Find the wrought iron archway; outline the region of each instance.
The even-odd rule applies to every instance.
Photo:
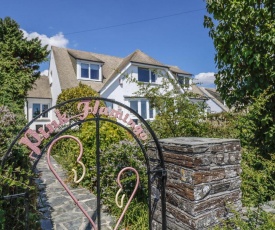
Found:
[[[136,111],[125,105],[114,100],[97,97],[86,97],[82,98],[73,99],[52,107],[44,111],[27,124],[18,134],[11,144],[3,158],[2,157],[1,168],[5,168],[5,165],[9,165],[13,155],[13,150],[19,145],[25,145],[30,151],[30,157],[32,160],[31,172],[35,172],[36,167],[41,157],[47,153],[47,158],[48,164],[53,173],[83,213],[89,220],[94,229],[101,230],[101,216],[100,212],[101,208],[101,189],[100,178],[101,164],[100,160],[101,154],[100,148],[101,144],[100,137],[100,125],[104,122],[111,123],[120,127],[128,133],[143,153],[148,179],[148,199],[149,221],[149,229],[152,229],[153,220],[158,222],[162,225],[162,229],[166,229],[166,216],[165,191],[166,173],[161,149],[157,137],[149,125]],[[81,161],[83,151],[81,141],[77,138],[71,135],[67,135],[66,131],[77,128],[87,122],[91,122],[95,123],[96,140],[96,161],[97,183],[97,217],[98,227],[89,216],[70,192],[63,181],[56,175],[54,170],[51,166],[50,155],[52,146],[61,139],[68,138],[78,143],[80,150],[80,154],[77,161],[82,167],[84,176],[85,167]],[[38,132],[29,128],[32,124],[45,114],[54,111],[57,119],[44,126],[47,128],[40,128]],[[29,192],[27,189],[23,192],[11,194],[2,194],[1,198],[6,200],[24,197],[26,206],[25,211],[25,223],[26,229],[28,229],[28,198]],[[135,191],[138,187],[138,173],[133,167],[125,167],[118,175],[118,184],[120,188],[117,194],[117,199],[122,187],[119,181],[119,178],[124,171],[129,170],[136,174],[136,182]],[[121,220],[129,204],[126,204],[121,216],[118,221],[115,230],[119,225]],[[112,109],[106,106],[106,102],[115,105]],[[78,109],[78,113],[70,112],[70,108]],[[147,151],[153,146],[156,151]],[[139,121],[137,122],[131,118],[133,115]],[[161,211],[161,218],[157,215]],[[34,180],[31,176],[30,181]],[[132,195],[129,200],[131,201]]]

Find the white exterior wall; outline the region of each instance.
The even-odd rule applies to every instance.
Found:
[[[49,71],[49,77],[50,87],[52,98],[52,106],[55,106],[56,104],[57,99],[59,94],[62,92],[57,70],[54,56],[53,51],[51,51],[51,55]],[[57,118],[54,112],[52,112],[51,117],[51,121],[54,120],[58,119]]]
[[[133,97],[137,96],[133,93],[138,92],[139,88],[137,84],[133,82],[127,82],[126,78],[124,77],[128,75],[137,80],[138,80],[138,67],[148,68],[152,69],[156,69],[151,67],[143,65],[141,66],[133,65],[131,64],[126,70],[116,77],[112,84],[108,85],[110,86],[104,90],[103,91],[100,96],[105,98],[112,99],[113,99],[126,105],[130,107],[130,100],[132,100],[128,97]],[[156,74],[156,81],[155,83],[151,83],[151,85],[157,85],[162,84],[163,77],[168,77],[167,70],[159,69],[161,72],[161,74]],[[121,108],[114,107],[114,109],[120,110]],[[171,83],[170,90],[171,88],[172,91],[173,87]],[[129,118],[134,118],[131,114]],[[149,83],[145,83],[143,84],[147,84]],[[125,112],[123,109],[121,110]]]
[[[218,106],[215,102],[210,99],[206,101],[206,104],[209,106],[211,113],[218,113],[223,112],[223,111],[220,106]]]
[[[52,99],[52,106],[56,105],[56,103],[58,96],[61,92],[61,88],[59,79],[55,61],[53,51],[51,51],[51,55],[49,71],[49,79],[51,91]]]
[[[29,123],[33,118],[33,104],[48,104],[50,109],[51,105],[52,107],[51,100],[52,99],[45,99],[31,98],[27,98],[26,103],[26,113],[28,121]],[[51,110],[48,115],[48,118],[42,118],[42,117],[38,119],[32,124],[31,124],[30,128],[34,130],[36,129],[36,125],[44,125],[49,123],[52,119],[53,112]]]

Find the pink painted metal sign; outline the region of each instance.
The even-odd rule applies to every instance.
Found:
[[[19,143],[27,146],[31,151],[30,158],[34,158],[33,153],[40,155],[41,151],[40,146],[43,140],[49,138],[51,134],[58,130],[62,126],[68,124],[70,120],[74,119],[84,120],[90,115],[103,115],[115,118],[119,121],[125,124],[131,128],[136,136],[141,140],[145,140],[148,138],[146,134],[141,126],[136,124],[133,120],[129,118],[130,114],[129,113],[123,114],[123,111],[120,111],[101,106],[100,105],[100,101],[96,100],[94,105],[92,108],[90,105],[91,100],[86,100],[79,102],[77,107],[80,113],[76,115],[71,117],[67,117],[66,113],[62,114],[56,108],[55,113],[58,121],[53,121],[46,125],[47,131],[42,127],[36,132],[35,130],[29,129],[25,132],[24,136],[20,139]]]

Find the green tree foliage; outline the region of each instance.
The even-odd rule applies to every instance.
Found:
[[[222,97],[230,107],[234,107],[239,110],[237,132],[242,144],[243,149],[242,170],[243,168],[242,180],[243,204],[249,205],[259,206],[270,199],[274,199],[275,169],[274,155],[275,151],[274,131],[275,111],[275,96],[274,92],[275,80],[275,4],[274,0],[207,0],[206,7],[211,16],[205,16],[204,22],[204,26],[208,28],[210,37],[213,39],[216,51],[215,60],[218,70],[215,82]],[[263,226],[268,218],[263,219],[257,214],[255,218],[250,219],[250,223],[261,226]],[[249,224],[243,223],[246,227],[243,229],[250,229]],[[258,229],[270,229],[264,227]]]
[[[162,77],[162,83],[158,85],[146,84],[139,82],[135,79],[128,76],[128,80],[137,84],[138,86],[138,91],[134,93],[139,97],[143,97],[148,99],[152,108],[155,108],[157,112],[155,119],[150,124],[152,128],[160,138],[176,137],[183,136],[202,136],[206,135],[208,124],[204,122],[204,109],[203,104],[198,103],[194,103],[189,99],[197,96],[188,92],[182,93],[180,90],[179,86],[176,81],[170,78],[165,74],[159,73],[155,73]]]
[[[274,142],[275,130],[275,125],[272,118],[272,114],[266,113],[266,104],[269,103],[270,97],[273,97],[274,92],[270,92],[272,87],[269,87],[259,98],[255,100],[255,103],[248,107],[247,112],[243,112],[243,115],[239,117],[238,126],[240,139],[244,148],[242,165],[243,171],[243,199],[246,204],[251,204],[255,205],[260,204],[266,201],[275,199],[275,146]]]
[[[148,207],[147,170],[145,166],[145,159],[137,143],[133,143],[133,139],[127,131],[117,125],[110,122],[100,121],[99,134],[100,132],[100,159],[101,169],[100,173],[101,183],[101,198],[106,209],[114,216],[119,217],[123,209],[118,208],[115,203],[115,197],[119,188],[116,182],[116,178],[120,170],[126,167],[131,166],[135,168],[139,171],[141,182],[138,191],[127,212],[124,218],[123,226],[127,229],[148,229]],[[78,184],[89,189],[95,194],[97,193],[96,144],[96,126],[95,121],[88,121],[76,128],[67,131],[66,134],[72,135],[78,138],[83,143],[83,156],[81,160],[87,169],[84,179]],[[72,186],[79,186],[73,182],[74,176],[72,169],[76,169],[78,175],[77,178],[81,177],[83,171],[81,166],[76,162],[79,152],[79,148],[76,143],[68,139],[57,142],[53,149],[53,156],[68,172],[68,179],[72,184]],[[88,86],[80,83],[77,87],[65,90],[59,95],[57,102],[58,104],[71,99],[85,97],[98,96],[98,94]],[[123,191],[126,195],[124,205],[131,195],[136,180],[135,176],[130,172],[122,179]],[[60,107],[61,111],[71,115],[78,114],[77,105],[77,103],[69,103],[64,106]],[[94,118],[92,114],[90,118]],[[105,106],[103,103],[101,106]]]
[[[0,164],[3,156],[5,154],[11,142],[26,123],[23,109],[24,103],[24,99],[35,80],[40,76],[39,64],[47,59],[48,52],[46,46],[42,47],[40,42],[37,38],[29,40],[25,38],[17,23],[9,17],[2,19],[0,17],[0,80],[1,82],[0,89]],[[30,168],[30,164],[27,150],[21,146],[15,146],[10,153],[7,158],[3,168],[0,167],[0,188],[1,198],[3,196],[25,192],[26,189],[31,190],[29,194],[31,196],[29,210],[29,227],[37,230],[35,204],[36,200],[34,186],[29,185]],[[24,197],[10,200],[0,200],[0,229],[26,229],[25,216],[26,209]]]
[[[275,5],[273,0],[207,0],[207,10],[213,17],[205,16],[204,22],[204,26],[208,28],[210,36],[213,40],[216,51],[215,60],[218,70],[216,77],[215,83],[222,97],[226,102],[228,106],[242,107],[252,103],[267,87],[272,86],[274,91],[275,79]],[[275,95],[270,100],[268,107],[268,111],[275,111]]]
[[[49,53],[47,50],[47,46],[42,46],[41,41],[37,38],[27,40],[24,36],[18,24],[12,19],[7,17],[3,19],[0,18],[0,79],[1,83],[0,88],[0,104],[8,105],[12,104],[13,109],[17,108],[23,110],[24,100],[28,90],[31,89],[33,83],[40,76],[39,68],[39,64],[46,60]]]
[[[83,84],[80,82],[78,86],[72,88],[66,89],[60,94],[59,95],[57,100],[57,104],[67,101],[71,99],[86,97],[99,97],[99,95],[97,92],[87,85]],[[65,105],[59,108],[62,113],[66,112],[66,114],[72,116],[78,114],[79,112],[77,105],[79,101],[76,101],[78,102],[67,104],[69,105]]]
[[[239,132],[237,128],[239,115],[238,113],[228,112],[220,112],[222,113],[207,114],[204,121],[208,123],[208,127],[206,137],[217,138],[239,138]]]
[[[2,196],[7,196],[19,193],[24,193],[28,189],[32,198],[30,199],[29,214],[29,227],[37,228],[37,215],[35,204],[36,200],[35,193],[33,184],[29,184],[30,170],[31,166],[28,157],[28,151],[21,146],[15,145],[5,163],[3,169],[1,166],[0,169],[0,229],[24,229],[25,225],[24,219],[25,217],[25,202],[24,197],[8,200],[1,200]],[[15,114],[9,110],[7,106],[0,106],[0,160],[3,157],[16,134],[18,133],[25,123],[24,115]]]

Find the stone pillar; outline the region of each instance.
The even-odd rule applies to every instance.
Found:
[[[241,208],[241,192],[240,187],[241,181],[240,176],[241,170],[240,163],[241,157],[239,140],[232,139],[228,139],[180,137],[181,138],[172,138],[159,140],[163,151],[165,166],[167,170],[166,196],[167,216],[167,229],[175,230],[192,229],[206,229],[211,226],[218,224],[222,219],[230,215],[227,204],[231,204],[238,212]]]

